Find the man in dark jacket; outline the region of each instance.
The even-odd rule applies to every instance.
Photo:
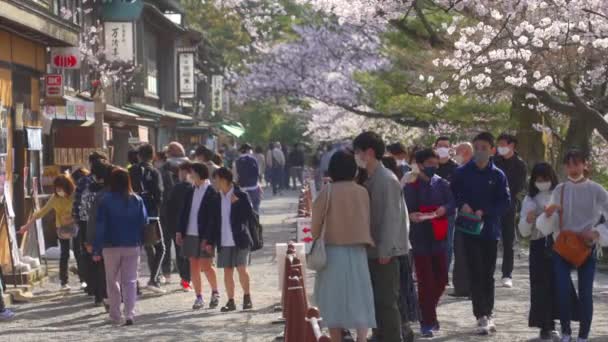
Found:
[[[512,275],[514,264],[515,221],[516,213],[518,209],[520,197],[525,188],[527,175],[527,164],[521,159],[516,152],[517,139],[512,135],[508,134],[501,134],[497,140],[498,152],[494,159],[495,165],[504,172],[507,177],[512,200],[509,208],[502,218],[502,243],[503,247],[502,282],[504,287],[510,288],[513,286],[512,279]]]
[[[507,179],[503,172],[494,165],[491,159],[494,148],[494,137],[489,133],[480,133],[473,141],[475,156],[472,161],[456,170],[451,185],[457,205],[461,212],[481,219],[481,233],[473,228],[478,227],[473,221],[467,221],[466,215],[460,215],[456,222],[458,227],[473,227],[464,234],[464,244],[469,273],[474,314],[476,318],[480,334],[487,335],[497,330],[493,321],[494,297],[495,292],[494,277],[497,254],[497,242],[500,238],[501,232],[500,220],[510,205],[510,196]]]
[[[150,221],[158,220],[162,201],[163,191],[163,186],[162,177],[159,171],[153,167],[152,163],[154,155],[154,150],[152,146],[148,144],[144,144],[138,148],[138,157],[140,162],[137,166],[132,166],[129,170],[133,190],[143,199]],[[156,293],[166,293],[160,286],[161,265],[165,254],[165,248],[164,239],[161,235],[160,241],[153,246],[145,246],[148,259],[148,264],[150,272],[150,279],[147,288]],[[162,228],[160,232],[162,236]]]
[[[261,203],[262,191],[258,182],[259,178],[259,166],[257,160],[252,153],[252,146],[246,143],[241,146],[239,150],[241,154],[239,158],[234,161],[233,170],[235,181],[238,184],[242,191],[246,192],[249,196],[255,212],[259,214],[259,208]]]
[[[437,139],[434,146],[435,150],[439,157],[439,167],[437,171],[437,175],[451,183],[451,181],[454,173],[458,165],[451,157],[451,145],[450,141],[448,137],[442,136]]]
[[[297,143],[293,145],[293,149],[289,155],[290,173],[290,182],[292,185],[293,189],[297,189],[297,181],[299,181],[301,186],[303,186],[303,170],[305,163],[305,156],[303,146]]]

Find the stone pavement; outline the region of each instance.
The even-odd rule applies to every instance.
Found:
[[[180,341],[203,341],[207,342],[234,341],[271,341],[282,332],[283,326],[272,324],[280,315],[273,310],[281,298],[277,288],[278,279],[274,254],[274,242],[283,242],[295,237],[294,219],[298,201],[293,193],[283,197],[269,198],[262,203],[262,218],[265,230],[266,248],[254,254],[250,271],[252,276],[252,292],[255,309],[249,312],[221,313],[217,310],[193,312],[191,308],[194,298],[193,294],[179,291],[175,276],[167,294],[162,296],[151,295],[144,290],[144,296],[138,301],[136,323],[133,327],[113,327],[104,322],[107,316],[102,308],[93,307],[92,300],[77,290],[65,296],[58,295],[58,283],[54,280],[35,290],[41,301],[13,306],[18,317],[10,322],[0,322],[0,341]],[[497,289],[496,314],[498,333],[491,337],[472,336],[473,324],[470,302],[444,296],[439,311],[443,331],[432,341],[505,341],[535,341],[538,331],[527,328],[528,288],[527,263],[524,256],[517,261],[515,276],[515,289]],[[608,342],[608,276],[598,275],[595,294],[595,317],[592,342]],[[143,261],[141,283],[145,284],[147,271]],[[222,290],[222,275],[220,270],[218,276]],[[76,287],[76,280],[73,276],[71,286]],[[311,290],[312,276],[307,279]],[[241,297],[237,289],[237,305]],[[210,292],[206,286],[205,295]],[[222,306],[226,298],[222,298]]]

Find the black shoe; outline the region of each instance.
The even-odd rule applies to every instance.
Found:
[[[253,307],[252,300],[250,295],[244,295],[243,306],[243,310],[251,310]]]
[[[344,342],[350,341],[354,341],[354,339],[350,331],[346,329],[343,329],[342,332],[342,338]]]
[[[218,307],[219,305],[219,301],[220,297],[219,293],[215,292],[213,293],[212,293],[210,302],[209,307],[210,309],[214,309]]]
[[[230,299],[225,306],[221,308],[221,312],[229,312],[236,311],[236,307],[235,303],[233,299]]]
[[[134,325],[134,321],[130,319],[127,319],[124,325],[125,326],[130,326]]]
[[[408,325],[410,324],[404,324],[402,327],[402,333],[403,341],[406,342],[414,342],[414,332],[410,326]]]

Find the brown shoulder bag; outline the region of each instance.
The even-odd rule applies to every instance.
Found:
[[[563,210],[565,183],[561,190],[560,200],[559,225],[560,233],[554,243],[553,248],[554,252],[561,256],[567,262],[578,268],[584,264],[591,254],[591,249],[577,233],[563,229]]]

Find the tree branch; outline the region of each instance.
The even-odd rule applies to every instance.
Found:
[[[332,104],[358,115],[364,116],[369,118],[380,119],[389,119],[398,123],[402,125],[413,127],[424,128],[429,128],[433,122],[426,121],[416,118],[414,113],[410,112],[404,112],[391,114],[369,111],[359,109],[350,105],[344,104]]]
[[[428,34],[429,34],[429,41],[432,47],[438,47],[443,45],[443,41],[436,32],[430,23],[427,19],[424,13],[422,8],[422,4],[421,4],[423,0],[414,0],[414,9],[418,18],[419,18]]]
[[[548,107],[556,111],[565,115],[570,116],[577,110],[576,106],[567,103],[562,101],[555,96],[545,91],[538,90],[530,86],[523,86],[522,89],[529,93],[534,94],[539,100],[541,102]]]
[[[571,102],[575,105],[578,112],[584,114],[587,118],[591,120],[597,131],[604,139],[606,141],[608,141],[608,121],[605,120],[603,115],[598,111],[590,106],[577,95],[572,85],[571,78],[570,74],[564,78],[564,85],[565,91],[567,95]]]

